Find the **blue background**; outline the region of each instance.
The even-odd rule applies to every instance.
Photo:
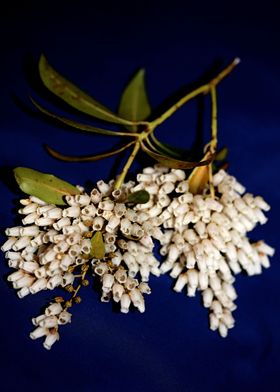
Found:
[[[268,224],[256,230],[250,237],[258,239],[263,238],[277,249],[279,234],[278,222],[280,194],[279,167],[280,118],[279,105],[280,68],[278,11],[275,2],[267,1],[260,5],[253,1],[243,2],[174,1],[165,5],[160,2],[90,2],[78,1],[36,2],[28,1],[24,5],[14,2],[1,12],[1,88],[0,145],[1,195],[0,222],[2,243],[4,228],[14,224],[16,201],[20,195],[12,179],[11,168],[18,166],[26,166],[53,173],[73,183],[81,183],[110,178],[122,162],[113,158],[95,163],[69,164],[52,159],[42,148],[45,142],[65,153],[80,155],[101,152],[119,142],[108,138],[67,131],[34,114],[26,96],[36,87],[36,75],[32,63],[43,51],[54,66],[103,103],[115,110],[122,89],[130,76],[142,65],[147,69],[147,84],[152,105],[156,107],[173,92],[199,78],[215,64],[226,64],[236,56],[241,57],[242,63],[218,88],[220,145],[230,146],[230,171],[253,193],[263,195],[272,206]],[[81,392],[102,391],[197,392],[204,391],[253,391],[279,391],[280,319],[280,276],[279,253],[275,253],[271,268],[258,277],[237,276],[236,286],[239,294],[235,316],[237,323],[226,340],[208,330],[208,313],[201,305],[199,296],[189,299],[183,294],[178,295],[171,290],[172,282],[168,276],[151,280],[153,294],[146,300],[147,308],[145,315],[134,312],[127,315],[116,313],[110,304],[101,304],[97,293],[89,289],[82,292],[83,302],[74,308],[72,325],[61,328],[61,341],[49,352],[43,349],[40,341],[33,342],[27,337],[32,327],[30,320],[51,297],[47,291],[20,301],[3,277],[0,282],[1,310],[0,335],[0,373],[1,391],[77,391]],[[161,128],[161,139],[189,147],[194,140],[197,106],[195,101],[179,112]],[[9,271],[1,254],[0,274],[4,277]]]

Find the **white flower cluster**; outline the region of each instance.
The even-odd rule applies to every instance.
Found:
[[[221,170],[214,175],[213,182],[215,189],[216,199],[209,197],[209,189],[205,188],[203,195],[194,195],[189,192],[189,185],[185,178],[185,173],[180,170],[171,170],[157,165],[153,168],[146,168],[137,177],[139,184],[135,189],[146,189],[152,196],[146,205],[136,206],[141,210],[152,216],[155,225],[163,225],[165,232],[163,236],[157,237],[161,244],[160,254],[166,257],[160,268],[162,273],[170,272],[171,277],[177,280],[173,289],[179,293],[187,285],[187,296],[194,296],[197,289],[202,292],[204,306],[210,309],[210,327],[213,331],[218,329],[221,336],[226,337],[229,329],[234,326],[234,319],[231,312],[237,307],[234,303],[237,295],[233,285],[235,279],[234,275],[239,273],[243,269],[250,275],[261,274],[262,267],[266,268],[270,265],[268,257],[274,255],[274,250],[262,241],[251,244],[247,237],[247,233],[253,229],[257,223],[264,224],[267,220],[262,210],[267,211],[271,208],[260,196],[255,197],[248,193],[244,194],[245,188],[233,177]]]
[[[45,340],[43,344],[44,348],[49,350],[52,346],[59,338],[58,328],[60,325],[64,325],[71,322],[71,315],[68,311],[64,310],[60,303],[53,303],[47,307],[44,314],[32,319],[32,323],[37,327],[34,331],[30,333],[30,338],[34,340],[41,337],[45,337]]]
[[[124,268],[118,268],[117,266],[103,262],[99,262],[95,265],[94,272],[101,277],[102,283],[102,294],[101,301],[108,302],[112,296],[114,301],[121,304],[121,313],[128,313],[131,302],[142,314],[145,310],[145,304],[143,294],[150,294],[151,290],[147,283],[143,281],[139,284],[139,280],[129,276]]]
[[[22,220],[23,226],[18,226],[6,229],[6,234],[9,238],[1,248],[8,260],[8,265],[16,271],[9,275],[8,279],[17,291],[19,298],[47,289],[52,290],[59,286],[71,289],[75,279],[74,269],[91,262],[94,275],[100,278],[102,282],[102,301],[108,301],[111,291],[114,302],[121,302],[121,311],[127,313],[131,302],[143,313],[145,309],[144,299],[142,294],[151,292],[147,283],[150,273],[160,276],[159,263],[153,254],[153,242],[151,236],[151,225],[148,214],[137,213],[133,208],[129,208],[125,202],[135,183],[131,182],[124,184],[120,190],[113,190],[113,182],[107,183],[99,181],[89,195],[84,192],[75,196],[66,196],[67,207],[63,208],[48,204],[37,198],[32,196],[27,199],[20,200],[22,207],[18,212],[25,216]],[[103,263],[91,256],[91,237],[96,232],[101,232],[105,248],[105,254]],[[133,278],[139,273],[142,283]],[[39,324],[39,328],[49,328],[43,325]],[[43,334],[43,329],[36,333]]]
[[[125,184],[119,190],[114,190],[114,180],[107,183],[99,181],[89,195],[82,190],[78,196],[66,196],[66,207],[60,207],[46,203],[34,196],[21,200],[22,207],[18,212],[25,216],[22,220],[23,226],[9,228],[5,231],[9,238],[2,247],[10,267],[17,270],[7,277],[21,298],[46,289],[52,290],[61,285],[73,296],[65,302],[60,296],[46,309],[45,314],[33,319],[33,323],[37,328],[29,335],[34,339],[45,336],[44,347],[48,349],[59,339],[58,327],[71,321],[71,315],[68,311],[74,301],[79,303],[80,299],[77,295],[80,287],[89,283],[84,277],[91,265],[94,277],[99,279],[102,293],[100,301],[107,302],[111,299],[120,304],[121,313],[128,313],[131,304],[141,312],[145,311],[144,294],[150,294],[149,280],[150,274],[159,275],[168,272],[176,280],[174,291],[181,292],[186,285],[188,296],[194,296],[197,290],[201,290],[204,306],[209,309],[210,328],[218,331],[223,338],[234,325],[233,311],[236,307],[234,301],[237,295],[233,285],[236,275],[243,270],[249,275],[259,274],[270,265],[268,257],[273,255],[274,250],[262,241],[251,243],[246,235],[259,223],[264,224],[267,220],[263,212],[271,207],[260,197],[245,193],[244,187],[222,169],[213,176],[215,199],[209,195],[209,186],[205,187],[203,194],[193,195],[189,190],[189,183],[183,170],[166,168],[160,165],[144,168],[143,173],[137,175],[137,184],[131,181]],[[129,193],[145,190],[151,195],[148,203],[132,205],[127,202]],[[94,235],[102,232],[103,259],[99,259],[92,250]],[[153,253],[154,239],[160,242],[160,254],[165,257],[161,266]],[[74,288],[77,276],[81,279],[78,286]],[[80,269],[82,273],[75,276],[75,268]]]

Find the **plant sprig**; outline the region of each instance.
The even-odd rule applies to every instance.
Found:
[[[134,76],[123,92],[120,102],[118,113],[114,113],[108,108],[91,97],[61,75],[47,62],[46,58],[42,55],[39,62],[39,73],[42,81],[49,91],[77,110],[103,122],[119,124],[127,129],[119,131],[94,127],[90,125],[81,123],[53,113],[47,110],[33,99],[31,99],[36,108],[46,115],[70,127],[83,131],[110,136],[115,136],[133,139],[133,141],[123,144],[120,148],[97,155],[85,156],[71,156],[62,154],[47,146],[49,153],[56,158],[69,162],[94,161],[112,156],[132,147],[132,151],[116,182],[116,190],[122,185],[135,158],[140,150],[164,165],[171,168],[194,169],[191,174],[191,185],[194,192],[199,191],[212,177],[212,163],[215,156],[217,145],[217,117],[216,86],[230,73],[240,60],[236,58],[213,79],[187,94],[158,117],[149,121],[151,110],[145,86],[144,70],[142,69]],[[208,144],[203,158],[199,161],[193,161],[187,160],[185,151],[161,142],[156,137],[154,133],[155,129],[170,117],[186,103],[201,94],[210,94],[212,104],[211,129],[211,140]],[[211,194],[214,191],[211,186]]]

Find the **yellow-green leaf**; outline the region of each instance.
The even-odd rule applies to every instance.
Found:
[[[189,184],[189,191],[194,194],[197,194],[202,192],[207,184],[209,180],[209,166],[202,166],[200,167],[196,167],[192,172],[190,175],[188,180]],[[206,160],[210,158],[211,156],[210,152],[207,152],[202,160]]]
[[[102,234],[99,230],[98,232],[97,230],[91,239],[91,250],[90,254],[93,258],[100,259],[104,258],[105,254],[105,247]]]
[[[73,107],[78,110],[101,120],[119,124],[129,125],[133,125],[132,122],[122,118],[84,92],[61,75],[53,68],[49,65],[45,56],[41,55],[39,63],[39,70],[40,76],[45,86],[54,94],[59,97]]]
[[[140,69],[128,84],[125,89],[122,95],[120,103],[118,112],[121,117],[130,120],[134,122],[145,120],[149,116],[151,112],[151,108],[149,103],[145,86],[145,69]],[[137,126],[133,126],[131,127],[126,127],[131,131],[137,131]]]
[[[189,183],[189,191],[194,194],[201,193],[205,187],[209,180],[209,171],[208,166],[201,166],[203,167],[198,167],[194,169],[194,172],[192,177],[190,178]]]
[[[65,205],[64,197],[67,195],[73,195],[81,193],[76,187],[64,181],[53,175],[40,172],[29,168],[21,167],[16,167],[14,171],[15,178],[21,190],[28,195],[35,196],[48,203],[58,205]]]
[[[129,195],[128,197],[128,201],[129,203],[140,204],[144,204],[148,202],[150,198],[150,197],[149,193],[145,190],[140,190],[135,192],[134,192]]]

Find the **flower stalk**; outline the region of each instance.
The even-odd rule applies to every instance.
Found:
[[[134,147],[123,169],[115,184],[115,189],[119,189],[121,187],[125,180],[127,174],[141,146],[141,142],[138,140],[137,140],[134,145]]]
[[[74,288],[71,284],[71,292],[73,292],[71,299],[65,302],[64,310],[67,311],[71,306],[72,308],[73,301],[77,303],[80,303],[81,301],[80,297],[77,296],[82,286],[86,285],[89,283],[88,282],[85,278],[90,266],[88,261],[86,264],[82,265],[82,273],[79,275],[74,275],[75,278],[78,277],[80,278],[80,282],[76,288],[74,290]],[[72,269],[71,266],[70,269]]]
[[[217,98],[216,89],[215,85],[212,85],[210,90],[212,107],[211,110],[211,140],[209,145],[209,149],[212,155],[216,154],[217,145],[218,141],[217,136],[218,138],[217,132],[218,134],[217,127]],[[213,181],[213,162],[211,162],[208,167],[209,173],[208,172],[209,178],[210,194],[213,199],[215,198],[215,191]]]
[[[193,91],[189,93],[182,98],[159,117],[151,123],[154,128],[160,125],[170,117],[180,108],[187,102],[192,99],[201,94],[205,94],[209,93],[213,87],[217,86],[225,77],[231,73],[235,66],[239,64],[240,60],[239,58],[235,58],[232,63],[231,63],[222,71],[214,78],[208,83],[199,87]]]

